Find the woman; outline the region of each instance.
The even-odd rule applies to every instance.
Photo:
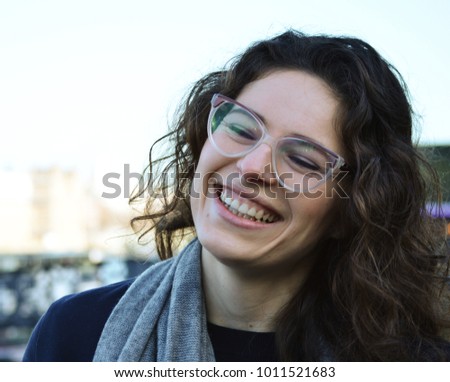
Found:
[[[450,360],[450,345],[440,337],[440,330],[448,324],[438,306],[441,293],[446,290],[447,263],[443,225],[429,216],[425,207],[426,199],[439,200],[436,175],[412,143],[412,111],[401,76],[369,44],[354,38],[307,36],[293,30],[269,40],[256,43],[234,61],[230,68],[210,74],[198,81],[185,101],[173,131],[164,137],[173,145],[173,152],[164,158],[150,161],[149,197],[145,214],[132,220],[135,227],[145,222],[141,237],[154,230],[161,261],[136,279],[65,298],[55,303],[34,329],[24,360],[165,361],[395,361]],[[194,228],[196,237],[178,256],[172,257],[173,244]],[[175,174],[175,182],[169,182],[168,174]]]

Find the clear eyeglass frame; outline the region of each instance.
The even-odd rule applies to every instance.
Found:
[[[256,113],[244,105],[233,99],[216,92],[211,99],[211,109],[209,114],[207,130],[210,141],[215,149],[223,156],[231,158],[238,158],[243,157],[263,144],[267,144],[271,147],[272,157],[272,165],[279,184],[290,191],[302,193],[306,192],[301,184],[289,185],[283,178],[283,174],[279,174],[277,164],[277,152],[279,145],[285,141],[296,141],[304,143],[310,147],[314,148],[324,155],[327,159],[326,172],[319,175],[312,173],[316,180],[313,186],[308,186],[307,191],[314,190],[329,179],[333,173],[341,171],[346,165],[344,158],[327,148],[316,142],[304,136],[288,136],[277,138],[272,137],[269,133],[264,123]],[[234,106],[242,109],[256,121],[262,133],[260,138],[253,144],[244,150],[237,153],[230,153],[223,150],[216,141],[214,137],[213,124],[212,122],[217,111],[225,102]]]

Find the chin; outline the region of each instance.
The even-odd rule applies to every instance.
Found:
[[[202,234],[198,231],[198,238],[204,249],[207,251],[208,255],[212,256],[221,263],[228,266],[249,265],[255,262],[255,248],[251,248],[243,243],[238,243],[238,240],[228,240],[223,235],[221,239],[218,239],[216,235]]]

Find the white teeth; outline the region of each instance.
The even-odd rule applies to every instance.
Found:
[[[239,203],[238,200],[234,199],[231,204],[230,207],[233,209],[238,211],[239,207]]]
[[[276,220],[276,216],[272,214],[261,209],[257,211],[255,207],[250,208],[246,203],[240,204],[239,201],[230,197],[226,197],[222,192],[220,198],[222,201],[228,208],[232,213],[238,216],[257,221],[271,223]]]
[[[262,216],[263,218],[264,212],[263,210],[260,210],[256,213],[255,218],[257,220],[261,220]]]
[[[247,213],[249,209],[248,205],[244,203],[243,205],[242,203],[238,209],[238,213],[239,212],[243,214],[247,214]]]

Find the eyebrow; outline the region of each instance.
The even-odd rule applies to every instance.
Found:
[[[252,110],[252,113],[256,115],[264,124],[266,127],[267,129],[266,123],[267,123],[264,117],[261,115]]]
[[[242,109],[253,114],[258,117],[265,126],[267,129],[267,122],[265,118],[261,115],[252,109],[241,103],[239,105],[235,105]]]

